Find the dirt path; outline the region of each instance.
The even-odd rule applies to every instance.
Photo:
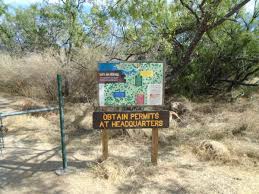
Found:
[[[105,187],[105,183],[98,183],[89,177],[90,173],[86,170],[93,161],[75,159],[69,156],[69,165],[75,169],[71,175],[65,176],[57,176],[55,172],[58,169],[62,167],[61,155],[59,141],[55,140],[59,138],[59,132],[57,126],[53,126],[49,121],[44,118],[36,118],[29,115],[10,117],[4,119],[4,125],[9,128],[8,134],[5,137],[5,147],[2,154],[0,154],[0,193],[60,193],[78,193],[77,190],[83,193],[103,193]],[[11,97],[6,94],[0,93],[0,111],[1,113],[18,111],[25,98],[17,97]],[[85,186],[81,186],[80,181],[82,181],[85,179]],[[55,136],[54,141],[51,135]],[[82,172],[83,176],[78,177]],[[72,177],[76,177],[74,182]]]
[[[1,94],[0,92],[0,113],[3,112],[1,113],[8,112],[12,112],[15,110],[12,107],[14,106],[14,102],[15,102],[14,98],[7,97],[5,94]]]
[[[62,165],[59,146],[55,146],[49,143],[37,142],[30,142],[26,135],[21,135],[9,134],[6,138],[6,147],[4,150],[3,156],[0,156],[0,193],[73,193],[104,193],[106,184],[101,182],[97,182],[93,179],[91,174],[87,170],[92,162],[83,160],[74,160],[69,157],[69,165],[77,169],[73,174],[64,176],[58,176],[55,174],[55,170],[59,169]]]
[[[85,136],[76,140],[72,141],[75,146],[68,146],[69,161],[68,165],[76,170],[71,174],[63,176],[57,176],[54,171],[62,166],[59,146],[39,141],[38,142],[28,139],[33,135],[27,133],[18,135],[10,133],[6,138],[6,146],[4,153],[0,160],[0,193],[77,193],[183,193],[259,193],[259,169],[255,167],[252,171],[250,168],[216,165],[211,165],[207,163],[200,163],[194,157],[188,153],[183,153],[179,155],[180,151],[176,149],[170,150],[160,150],[159,167],[151,167],[149,160],[149,151],[144,144],[135,143],[135,145],[131,145],[131,152],[123,153],[122,150],[129,149],[129,142],[118,141],[110,141],[111,157],[103,166],[96,165],[96,156],[100,155],[100,146],[94,145],[86,147],[86,142],[90,143],[90,139]],[[81,146],[77,145],[77,141],[81,141]],[[105,178],[106,174],[109,178]]]
[[[152,166],[150,162],[150,139],[146,138],[134,139],[124,136],[109,139],[109,150],[110,156],[108,160],[100,164],[97,163],[97,158],[101,156],[100,131],[74,129],[66,128],[67,140],[68,165],[74,169],[73,173],[63,176],[57,176],[54,172],[62,166],[60,149],[59,130],[57,123],[58,119],[57,114],[43,117],[25,116],[11,117],[4,120],[4,124],[9,128],[5,141],[6,146],[0,159],[0,194],[25,193],[80,193],[114,193],[118,194],[123,193],[204,193],[231,193],[244,194],[248,193],[255,194],[259,193],[259,168],[255,160],[247,165],[242,165],[230,163],[219,163],[212,161],[200,161],[184,143],[192,140],[188,138],[186,134],[191,132],[172,133],[170,130],[160,132],[160,134],[167,133],[172,137],[172,141],[166,144],[161,144],[159,150],[159,157],[158,166]],[[16,108],[17,102],[5,96],[0,98],[2,103],[2,110],[11,110]]]

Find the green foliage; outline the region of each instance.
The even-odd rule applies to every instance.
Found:
[[[68,51],[68,56],[71,52],[72,48],[82,48],[89,40],[87,36],[89,32],[85,29],[89,26],[89,22],[87,19],[87,14],[83,12],[83,8],[79,1],[68,0],[61,4],[49,4],[47,0],[40,4],[34,4],[27,8],[18,8],[14,9],[14,13],[4,17],[1,23],[7,32],[11,32],[6,37],[2,37],[1,40],[6,48],[9,50],[21,52],[28,52],[41,51],[47,48],[54,48],[65,47]]]
[[[167,86],[171,92],[191,96],[232,90],[240,85],[249,86],[246,81],[258,75],[259,69],[258,64],[259,60],[258,55],[259,51],[258,36],[259,14],[258,3],[255,3],[254,13],[248,13],[242,8],[250,0],[226,0],[222,1],[206,0],[201,1],[193,0],[189,1],[183,0],[174,1],[154,0],[112,0],[107,3],[91,3],[81,0],[64,0],[57,4],[50,4],[47,0],[24,9],[20,8],[14,10],[14,13],[7,13],[7,6],[0,0],[0,31],[0,46],[6,50],[20,52],[34,52],[42,51],[47,48],[65,48],[68,62],[72,61],[77,48],[90,47],[101,47],[105,49],[107,54],[111,59],[134,60],[165,60],[168,66],[167,75]],[[91,9],[90,14],[87,10]]]
[[[3,0],[0,0],[0,16],[1,16],[6,13],[6,6],[3,2]]]
[[[184,94],[189,96],[226,91],[229,91],[239,85],[243,84],[258,72],[258,51],[259,53],[258,42],[258,5],[253,14],[247,14],[242,8],[248,1],[243,0],[209,1],[211,0],[199,1],[174,1],[170,4],[165,1],[150,0],[142,1],[135,0],[127,1],[113,1],[103,13],[109,16],[106,22],[107,26],[111,23],[115,26],[111,30],[119,43],[118,52],[113,51],[117,48],[112,48],[111,55],[115,55],[114,58],[129,59],[136,59],[140,56],[144,56],[147,60],[162,60],[166,59],[168,66],[168,84],[172,91]]]

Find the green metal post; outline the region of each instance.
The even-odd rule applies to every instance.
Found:
[[[67,161],[66,150],[65,141],[64,124],[64,100],[62,94],[62,79],[61,75],[57,75],[58,89],[59,106],[60,122],[61,138],[62,154],[63,165],[63,169],[64,171],[67,167]]]

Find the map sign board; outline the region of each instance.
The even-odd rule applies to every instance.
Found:
[[[114,63],[98,63],[98,73],[97,77],[98,81],[99,99],[99,103],[100,107],[107,106],[162,106],[164,99],[164,64],[159,62],[116,62]]]
[[[168,128],[169,126],[169,111],[134,111],[128,112],[124,111],[126,112],[94,112],[93,115],[93,128],[96,129],[106,129],[137,128]]]

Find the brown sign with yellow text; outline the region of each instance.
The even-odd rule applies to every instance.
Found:
[[[93,115],[93,128],[96,129],[112,129],[131,128],[168,128],[169,126],[169,112],[167,111],[136,111],[134,112],[94,112]]]

